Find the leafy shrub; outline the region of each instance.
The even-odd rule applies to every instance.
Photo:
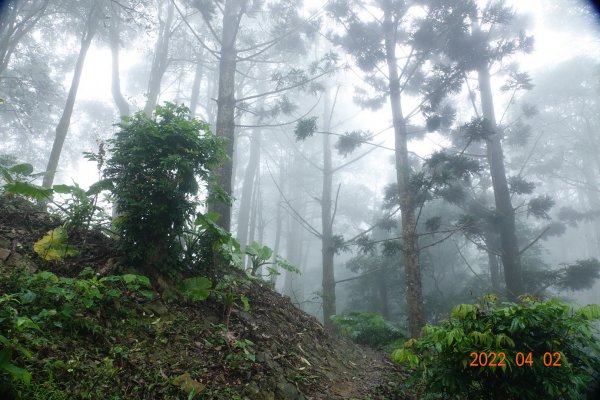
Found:
[[[182,251],[181,240],[186,224],[191,219],[198,204],[196,197],[200,189],[199,181],[205,184],[209,181],[209,172],[224,156],[220,140],[210,132],[208,124],[189,117],[189,109],[167,102],[165,106],[158,106],[152,116],[140,112],[131,117],[124,117],[115,138],[109,142],[112,154],[106,165],[104,177],[113,184],[113,191],[117,197],[117,210],[120,214],[115,224],[119,229],[121,247],[131,263],[148,265],[162,272],[168,272],[177,266]]]
[[[28,385],[32,375],[20,364],[32,356],[29,351],[30,345],[44,343],[47,332],[58,329],[78,333],[97,335],[105,333],[105,329],[96,321],[102,317],[113,316],[117,307],[125,316],[130,310],[120,304],[125,298],[151,300],[154,294],[148,290],[150,283],[147,277],[131,274],[98,278],[88,266],[77,278],[59,277],[50,272],[44,271],[31,275],[17,269],[4,281],[11,286],[0,288],[5,293],[0,295],[0,387],[10,387],[10,381],[21,381]],[[114,306],[119,302],[119,307]]]
[[[473,305],[462,304],[455,307],[450,318],[435,326],[426,326],[420,339],[407,342],[391,355],[394,360],[401,363],[407,363],[414,367],[413,381],[423,389],[428,398],[459,399],[580,399],[594,379],[594,371],[600,371],[600,347],[594,335],[597,330],[593,322],[600,320],[600,306],[590,305],[577,309],[556,299],[545,302],[538,302],[531,298],[524,298],[524,304],[505,303],[497,305],[494,296],[487,296],[481,304]],[[505,354],[504,366],[470,366],[481,352],[491,356],[492,351],[499,357],[492,364],[498,364],[502,358],[499,353]],[[545,361],[554,364],[560,356],[560,366],[546,366],[543,357],[549,353]],[[487,362],[476,360],[478,364]]]
[[[385,320],[380,314],[372,313],[350,312],[352,313],[332,316],[331,319],[338,328],[341,334],[349,338],[359,344],[367,345],[376,348],[383,348],[401,339],[406,339],[405,335],[391,323]]]

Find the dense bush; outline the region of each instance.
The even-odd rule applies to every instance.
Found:
[[[403,340],[407,337],[391,323],[385,320],[380,314],[374,313],[351,312],[351,313],[332,316],[332,320],[342,335],[347,337],[357,343],[381,349],[401,339]]]
[[[478,305],[459,305],[455,307],[450,318],[435,326],[425,326],[421,339],[408,341],[391,355],[395,361],[409,364],[414,367],[413,381],[422,391],[419,398],[470,399],[579,399],[585,396],[586,389],[593,384],[595,371],[600,371],[600,347],[595,336],[598,332],[596,323],[600,318],[600,306],[590,305],[577,309],[556,299],[545,302],[538,302],[532,299],[525,299],[523,304],[505,303],[499,306],[491,295]],[[470,366],[476,364],[488,366]]]
[[[124,118],[114,139],[109,142],[111,155],[104,173],[105,178],[113,184],[113,191],[117,197],[117,208],[119,216],[114,224],[119,228],[121,248],[133,264],[144,264],[163,272],[171,272],[176,265],[182,252],[182,236],[185,226],[194,220],[200,184],[209,184],[209,172],[224,156],[220,140],[210,132],[208,124],[189,117],[189,109],[167,102],[165,106],[158,106],[151,117],[141,111],[130,118]]]
[[[43,271],[31,275],[17,268],[9,276],[1,276],[0,297],[0,398],[18,398],[13,392],[13,386],[29,385],[32,379],[28,364],[33,355],[48,348],[56,339],[50,336],[59,332],[63,339],[68,335],[92,336],[97,340],[110,337],[110,332],[98,322],[105,322],[110,318],[129,317],[132,311],[124,304],[151,300],[154,295],[149,289],[150,284],[148,278],[139,275],[127,274],[119,276],[108,276],[100,278],[88,267],[76,278],[59,277],[51,272]]]

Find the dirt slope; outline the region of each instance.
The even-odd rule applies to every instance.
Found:
[[[247,312],[240,307],[233,307],[230,325],[225,327],[225,306],[216,298],[194,303],[179,301],[167,303],[157,300],[118,305],[116,310],[105,309],[83,316],[99,327],[93,333],[84,330],[67,331],[60,327],[46,328],[43,339],[26,343],[34,356],[30,359],[16,360],[33,373],[32,383],[35,388],[21,388],[24,398],[70,399],[74,398],[153,399],[188,398],[191,389],[202,399],[399,399],[392,391],[393,383],[403,374],[382,354],[329,335],[315,318],[299,310],[287,299],[257,281],[249,281],[237,286],[237,292],[249,298],[250,308]],[[102,274],[115,274],[113,242],[99,234],[88,235],[86,247],[79,255],[60,262],[48,263],[41,260],[32,251],[33,243],[49,230],[60,225],[61,221],[42,212],[25,200],[0,198],[0,295],[9,290],[11,275],[17,269],[26,269],[29,274],[43,270],[50,270],[60,276],[76,276],[87,265]],[[76,246],[81,245],[83,236],[72,235],[70,242]],[[133,310],[125,317],[121,316],[121,307]]]

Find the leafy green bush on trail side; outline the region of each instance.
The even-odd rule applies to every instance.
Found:
[[[222,146],[222,141],[210,132],[208,124],[189,117],[189,109],[167,102],[164,106],[158,106],[151,117],[140,111],[131,117],[127,117],[118,125],[120,129],[115,138],[109,141],[111,156],[106,163],[104,178],[113,184],[113,192],[117,197],[117,209],[120,214],[116,221],[120,236],[120,246],[132,264],[145,264],[163,273],[173,272],[178,266],[178,261],[182,252],[181,238],[187,225],[193,217],[198,202],[196,197],[200,188],[199,182],[206,185],[210,180],[209,172],[225,157]]]
[[[96,321],[103,316],[115,316],[115,309],[120,309],[122,315],[127,315],[129,310],[118,305],[125,301],[148,300],[153,298],[153,293],[148,289],[150,285],[148,278],[139,275],[127,274],[120,276],[107,276],[99,279],[90,268],[86,268],[78,278],[59,277],[51,272],[44,271],[31,275],[15,271],[4,281],[10,287],[3,287],[4,294],[0,295],[0,386],[16,381],[20,381],[28,385],[32,378],[30,373],[19,364],[32,357],[32,352],[28,349],[31,345],[44,346],[48,331],[58,330],[98,336],[104,334],[104,328]]]
[[[594,374],[600,371],[600,346],[597,338],[598,328],[596,324],[600,319],[600,305],[589,305],[578,309],[557,299],[539,303],[531,298],[523,298],[523,304],[505,303],[497,305],[494,296],[487,296],[481,304],[471,305],[463,304],[455,307],[450,318],[435,326],[426,326],[420,339],[407,341],[403,347],[393,352],[392,358],[397,362],[411,365],[414,369],[412,379],[417,388],[433,398],[456,399],[580,399],[595,378]],[[483,353],[506,354],[504,366],[470,366],[475,354]],[[560,354],[560,366],[544,366],[544,353]],[[517,359],[519,351],[525,357]],[[553,362],[559,357],[553,355]]]
[[[351,312],[351,313],[332,316],[331,319],[337,327],[342,335],[347,337],[357,343],[380,349],[387,348],[391,345],[396,344],[398,341],[406,339],[406,335],[404,334],[390,322],[385,320],[382,315],[375,313],[371,313]]]

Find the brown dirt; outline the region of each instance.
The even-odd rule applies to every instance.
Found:
[[[157,300],[150,304],[140,304],[140,321],[148,321],[146,328],[138,329],[134,336],[107,339],[107,343],[92,350],[100,358],[105,351],[107,355],[117,344],[139,348],[140,352],[117,365],[123,372],[106,385],[117,385],[125,390],[152,379],[161,381],[153,384],[153,391],[142,391],[133,398],[169,398],[165,393],[172,393],[172,378],[189,373],[194,382],[215,390],[230,388],[242,394],[244,399],[372,399],[390,400],[402,398],[393,393],[393,386],[405,373],[390,362],[384,354],[355,344],[327,333],[316,319],[296,308],[289,299],[275,292],[259,281],[249,280],[236,287],[237,293],[248,297],[251,308],[247,313],[240,307],[233,307],[229,329],[224,329],[225,313],[223,304],[216,295],[201,303],[174,302],[166,305]],[[0,264],[10,268],[18,264],[32,270],[50,270],[58,275],[75,276],[87,265],[98,271],[114,273],[115,242],[97,232],[89,233],[86,247],[78,256],[52,263],[41,261],[32,250],[33,244],[48,231],[62,224],[59,218],[50,216],[25,200],[0,196]],[[256,361],[241,368],[232,366],[226,355],[241,351],[233,349],[233,342],[246,340],[253,341]],[[60,348],[55,356],[65,358],[75,349],[89,344],[89,338],[81,338],[81,342],[70,347]],[[77,246],[82,244],[82,235],[73,235],[69,243]],[[64,382],[65,387],[77,386],[77,382]],[[158,339],[165,347],[156,349]]]

